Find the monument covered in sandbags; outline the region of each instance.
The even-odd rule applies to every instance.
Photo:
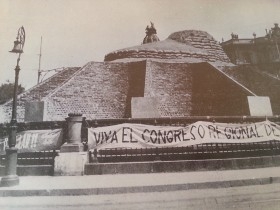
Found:
[[[276,81],[266,82],[272,80],[262,74],[258,74],[253,68],[243,72],[242,67],[232,64],[220,45],[211,35],[206,32],[197,30],[187,30],[172,33],[167,39],[160,41],[157,36],[155,26],[152,24],[146,28],[146,34],[141,45],[114,51],[105,55],[104,62],[91,61],[82,67],[66,68],[18,96],[19,105],[18,114],[19,121],[27,121],[26,108],[27,102],[43,102],[41,120],[45,121],[64,120],[69,113],[78,112],[88,119],[146,118],[201,116],[241,116],[250,114],[247,97],[260,95],[271,96],[273,114],[280,114],[280,102],[277,98],[277,88],[280,83]],[[8,122],[10,118],[11,101],[0,106],[1,122]],[[274,88],[275,92],[269,91]]]

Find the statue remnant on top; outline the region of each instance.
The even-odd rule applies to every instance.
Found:
[[[151,23],[151,26],[147,25],[146,30],[145,28],[146,32],[146,35],[143,41],[143,45],[144,44],[155,42],[160,41],[156,34],[157,34],[156,30],[154,26],[154,23],[153,22],[149,22]]]

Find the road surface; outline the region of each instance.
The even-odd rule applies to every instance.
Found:
[[[0,210],[46,210],[55,209],[72,210],[77,209],[90,210],[94,209],[103,210],[108,210],[112,209],[120,210],[131,209],[136,210],[141,209],[145,210],[164,209],[168,210],[171,209],[205,209],[209,210],[226,209],[252,209],[256,210],[261,209],[275,209],[280,210],[280,184],[270,184],[266,185],[260,185],[239,187],[229,188],[192,190],[182,191],[161,192],[141,193],[118,194],[112,195],[101,195],[79,196],[54,196],[22,197],[4,197],[0,198]]]

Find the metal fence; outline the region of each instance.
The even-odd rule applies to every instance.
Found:
[[[18,153],[18,159],[17,164],[20,165],[54,165],[54,160],[57,155],[58,155],[58,151],[54,150],[50,151],[40,151],[34,152]],[[0,155],[0,165],[5,165],[6,159],[6,155]]]
[[[92,162],[120,162],[143,161],[155,161],[159,160],[163,161],[182,160],[214,159],[236,158],[247,157],[267,156],[280,155],[280,141],[266,141],[266,142],[237,144],[221,143],[209,143],[184,147],[150,148],[138,148],[140,149],[125,148],[105,149],[97,151],[98,150],[93,150],[89,151],[89,161]]]

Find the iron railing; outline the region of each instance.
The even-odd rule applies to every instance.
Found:
[[[32,152],[18,153],[18,157],[17,162],[18,165],[50,165],[54,166],[54,160],[57,155],[58,155],[58,151],[54,150],[50,151],[40,151]],[[0,155],[0,165],[5,165],[6,157],[6,155]]]
[[[248,157],[269,156],[280,155],[280,141],[264,141],[266,142],[248,143],[210,143],[188,146],[184,147],[148,148],[121,148],[94,150],[89,150],[89,162],[121,162],[144,161],[155,161],[159,160],[163,161],[182,160],[214,159],[237,158]]]

